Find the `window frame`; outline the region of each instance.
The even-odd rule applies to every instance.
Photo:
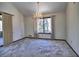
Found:
[[[52,17],[43,17],[38,19],[43,19],[43,33],[39,32],[36,33],[41,34],[52,34],[52,32],[51,33],[46,33],[44,27],[45,29],[44,25],[45,27],[44,23],[44,19],[46,18],[50,18]],[[51,32],[52,30],[52,29],[51,27]],[[51,19],[51,20],[52,20],[53,19]],[[37,26],[38,26],[38,25],[37,24]]]

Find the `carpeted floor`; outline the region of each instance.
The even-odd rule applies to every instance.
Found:
[[[9,46],[5,47],[0,47],[0,56],[3,57],[76,57],[76,55],[72,50],[71,48],[70,50],[70,48],[66,43],[65,41],[49,40],[37,39],[30,39],[26,38],[28,39],[24,39],[11,44]]]
[[[4,38],[0,37],[0,46],[3,45],[3,39]]]

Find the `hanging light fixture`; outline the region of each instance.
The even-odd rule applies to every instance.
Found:
[[[43,16],[41,12],[40,11],[40,5],[38,1],[36,4],[36,11],[34,15],[33,14],[34,18],[41,18]]]

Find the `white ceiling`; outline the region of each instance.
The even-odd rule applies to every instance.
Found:
[[[44,14],[56,12],[63,11],[66,9],[67,2],[40,2],[40,11]],[[22,13],[23,13],[24,16],[32,16],[33,14],[36,10],[36,2],[12,2],[13,5]]]

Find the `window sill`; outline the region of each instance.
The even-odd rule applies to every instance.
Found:
[[[36,33],[39,34],[52,34],[50,33]]]

